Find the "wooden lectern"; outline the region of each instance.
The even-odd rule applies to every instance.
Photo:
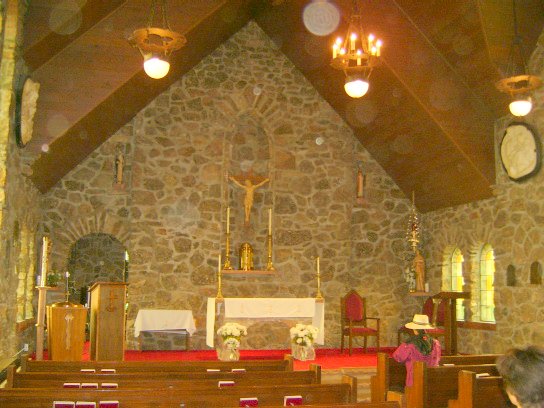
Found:
[[[457,329],[456,306],[456,299],[470,299],[470,292],[441,292],[431,297],[435,299],[440,299],[444,304],[444,309],[445,317],[444,321],[445,333],[445,346],[443,354],[446,355],[456,355],[458,351],[457,348]]]
[[[127,283],[122,282],[96,282],[89,288],[90,296],[90,307],[91,311],[90,320],[90,360],[120,361],[124,359],[125,333],[125,312],[126,290]]]
[[[87,309],[79,304],[66,301],[64,302],[58,302],[48,306],[47,307],[48,345],[49,359],[59,361],[81,361],[82,357],[85,339],[85,328],[87,313]]]

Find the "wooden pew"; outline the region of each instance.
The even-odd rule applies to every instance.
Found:
[[[495,364],[496,360],[501,354],[476,354],[474,355],[462,355],[442,356],[440,361],[440,365],[448,364],[463,365],[486,364]]]
[[[463,370],[469,370],[475,373],[487,373],[490,375],[498,375],[495,364],[467,365],[442,366],[434,367],[427,367],[424,362],[415,362],[413,370],[413,385],[405,388],[406,407],[411,408],[441,408],[448,405],[448,400],[456,397],[458,389],[458,374]]]
[[[377,368],[376,375],[371,377],[371,402],[382,402],[386,400],[387,391],[395,390],[400,392],[404,390],[406,378],[406,369],[404,364],[398,362],[385,353],[377,353]]]
[[[396,402],[387,401],[387,402],[372,403],[372,402],[346,403],[342,403],[322,404],[298,405],[298,407],[303,408],[399,408],[399,404]],[[285,405],[274,405],[272,406],[266,406],[269,408],[285,408]],[[239,406],[237,404],[236,408]]]
[[[233,381],[238,385],[279,384],[321,384],[321,366],[312,363],[309,370],[301,371],[258,371],[236,372],[162,372],[140,373],[135,372],[123,373],[108,373],[54,372],[50,373],[44,372],[17,372],[16,367],[11,365],[8,369],[5,388],[62,388],[64,383],[117,383],[120,388],[149,388],[180,387],[187,383],[194,384],[206,384],[210,386],[217,386],[218,381]]]
[[[478,378],[474,372],[463,370],[459,372],[458,383],[458,390],[457,399],[450,399],[448,402],[448,408],[499,408],[514,407],[509,402],[507,395],[503,392],[502,379],[500,376],[496,376],[482,377]]]
[[[356,378],[344,375],[341,384],[276,385],[227,387],[220,389],[216,387],[203,389],[155,389],[146,393],[141,389],[78,389],[22,388],[0,389],[0,407],[5,408],[21,407],[30,408],[51,408],[54,401],[89,401],[98,403],[100,401],[119,401],[120,407],[127,408],[159,407],[164,408],[179,408],[183,402],[187,408],[198,408],[238,406],[240,398],[249,397],[258,397],[260,406],[277,405],[283,405],[283,397],[289,395],[300,395],[306,403],[319,403],[323,404],[342,403],[357,403],[357,389]]]
[[[64,372],[69,371],[79,371],[82,369],[94,369],[99,372],[102,369],[114,369],[118,372],[128,372],[132,371],[141,372],[164,371],[206,371],[206,369],[219,369],[222,371],[230,371],[234,368],[244,368],[248,371],[293,371],[293,359],[291,355],[287,354],[284,359],[268,360],[242,360],[229,362],[221,361],[60,361],[44,360],[38,361],[25,358],[21,359],[21,371],[26,372],[44,371],[49,372],[60,371]]]
[[[385,401],[388,392],[391,391],[403,393],[405,384],[406,372],[405,365],[397,362],[386,353],[377,353],[377,368],[376,375],[371,377],[371,402],[378,402]],[[482,354],[480,355],[466,355],[442,356],[440,365],[449,364],[461,365],[486,364],[494,364],[499,354]]]

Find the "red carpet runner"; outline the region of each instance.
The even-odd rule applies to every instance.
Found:
[[[295,360],[295,370],[307,370],[310,364],[318,364],[323,369],[356,368],[376,366],[377,357],[374,348],[368,348],[365,354],[362,348],[353,349],[353,353],[350,357],[346,349],[342,354],[339,349],[318,349],[316,351],[316,359],[311,361],[301,361]],[[148,351],[126,350],[125,355],[125,361],[147,361],[206,360],[217,360],[217,355],[215,350],[173,351]],[[283,350],[240,350],[240,360],[249,359],[280,359],[286,354],[290,354],[292,350],[287,349]],[[84,349],[83,360],[89,360],[89,343],[87,342]],[[380,351],[392,353],[395,348],[381,348]],[[44,359],[48,359],[47,350],[44,350]]]

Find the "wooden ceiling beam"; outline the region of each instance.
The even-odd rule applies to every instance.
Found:
[[[38,2],[30,1],[28,11],[29,15],[26,20],[29,23],[24,26],[23,58],[30,71],[34,71],[94,26],[101,20],[124,4],[127,0],[86,0],[82,5],[79,13],[72,13],[72,19],[64,20],[73,10],[61,10],[61,2],[55,5],[52,1],[45,5]],[[59,16],[57,22],[65,21],[63,25],[51,27],[55,22],[55,16]],[[79,25],[73,33],[71,25]]]
[[[121,127],[131,120],[137,113],[193,67],[247,23],[251,16],[249,4],[251,0],[226,0],[221,2],[188,31],[184,33],[188,41],[185,47],[171,55],[171,71],[164,79],[156,80],[147,77],[142,68],[125,83],[113,91],[110,95],[53,142],[49,145],[49,152],[40,154],[31,166],[32,172],[31,179],[41,192],[45,193]]]

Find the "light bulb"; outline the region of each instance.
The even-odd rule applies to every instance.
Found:
[[[157,79],[163,78],[168,74],[170,66],[169,62],[156,56],[152,56],[152,57],[144,61],[144,69],[147,75],[152,78]]]
[[[369,83],[361,78],[353,77],[347,77],[344,87],[345,91],[350,97],[355,98],[359,98],[365,95],[369,88]]]
[[[510,112],[515,116],[521,117],[526,115],[531,112],[532,108],[532,101],[530,97],[526,98],[523,98],[517,99],[511,102],[509,105]]]

